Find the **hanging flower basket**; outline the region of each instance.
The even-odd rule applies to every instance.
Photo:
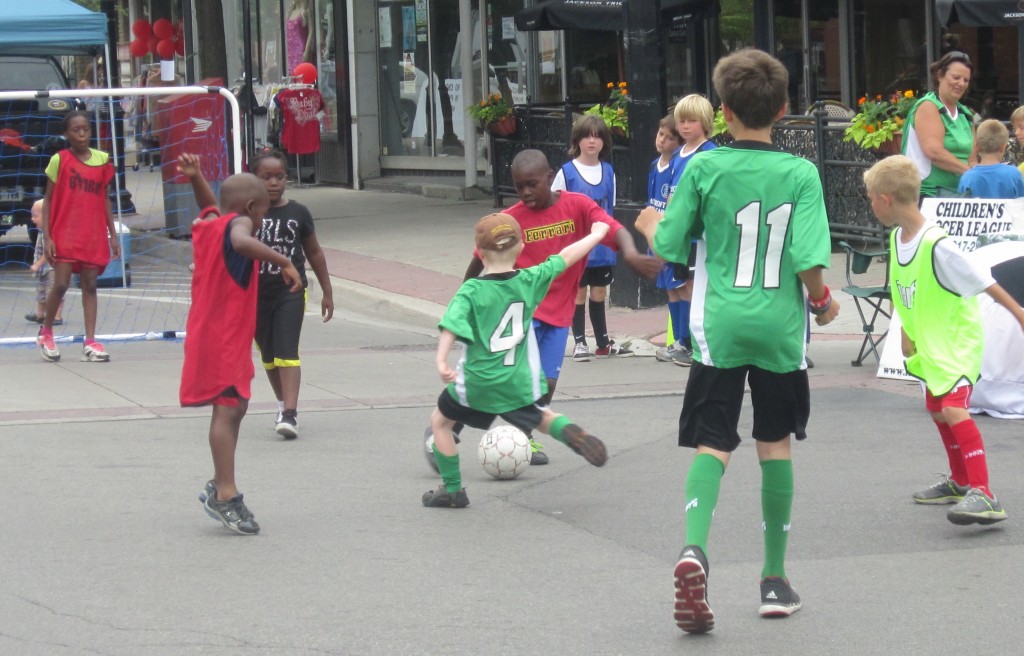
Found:
[[[512,114],[487,124],[486,129],[497,137],[506,137],[515,133],[517,129],[516,119]]]
[[[893,133],[891,139],[883,143],[872,149],[872,152],[880,159],[901,153],[902,139],[902,130]]]

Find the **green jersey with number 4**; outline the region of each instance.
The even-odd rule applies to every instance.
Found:
[[[448,392],[459,404],[483,412],[498,414],[531,405],[547,392],[547,386],[532,325],[534,311],[546,294],[553,280],[567,268],[563,257],[554,254],[541,264],[509,273],[471,279],[464,282],[448,306],[439,326],[452,332],[465,346],[456,369],[457,379],[448,386]]]
[[[658,227],[653,249],[668,261],[687,262],[691,238],[697,238],[690,326],[695,359],[708,366],[727,368],[751,365],[781,374],[799,369],[803,363],[808,316],[804,290],[798,272],[830,264],[831,249],[830,234],[818,171],[812,163],[762,142],[743,141],[698,154],[688,165]]]

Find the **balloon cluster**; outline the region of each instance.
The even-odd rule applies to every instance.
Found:
[[[135,57],[143,57],[149,54],[157,56],[160,60],[167,61],[172,60],[175,55],[184,56],[184,47],[183,26],[181,22],[173,23],[165,18],[161,18],[151,23],[145,19],[137,19],[132,26],[132,32],[135,37],[129,44],[130,53]]]

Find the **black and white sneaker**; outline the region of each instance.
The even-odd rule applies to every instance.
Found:
[[[279,414],[278,421],[275,427],[277,434],[287,440],[295,439],[298,437],[297,424],[297,410],[285,410]]]
[[[209,516],[221,522],[224,526],[241,535],[255,535],[259,533],[260,527],[244,503],[242,494],[225,501],[218,501],[215,494],[207,497],[203,507]]]
[[[799,595],[792,589],[788,580],[778,577],[768,577],[760,581],[761,603],[759,610],[760,617],[788,617],[800,609],[802,605]]]
[[[714,615],[707,600],[707,581],[709,568],[706,556],[700,546],[688,545],[683,548],[674,570],[675,595],[674,618],[678,627],[688,633],[704,633],[714,629]]]
[[[216,498],[216,484],[214,479],[210,479],[206,484],[203,491],[199,493],[198,498],[201,504],[205,504],[206,500],[211,497]]]

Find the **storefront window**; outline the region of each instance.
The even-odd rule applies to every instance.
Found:
[[[775,55],[786,67],[789,73],[790,113],[802,113],[809,110],[814,101],[822,99],[842,100],[841,74],[840,31],[838,0],[825,0],[813,3],[804,3],[799,0],[776,0],[774,17]],[[804,66],[804,53],[805,25],[807,44],[807,67]],[[809,12],[805,24],[801,8],[805,4]]]
[[[851,61],[854,91],[857,97],[868,95],[887,95],[897,90],[928,91],[926,27],[923,19],[920,0],[853,0],[854,27],[853,54]]]

